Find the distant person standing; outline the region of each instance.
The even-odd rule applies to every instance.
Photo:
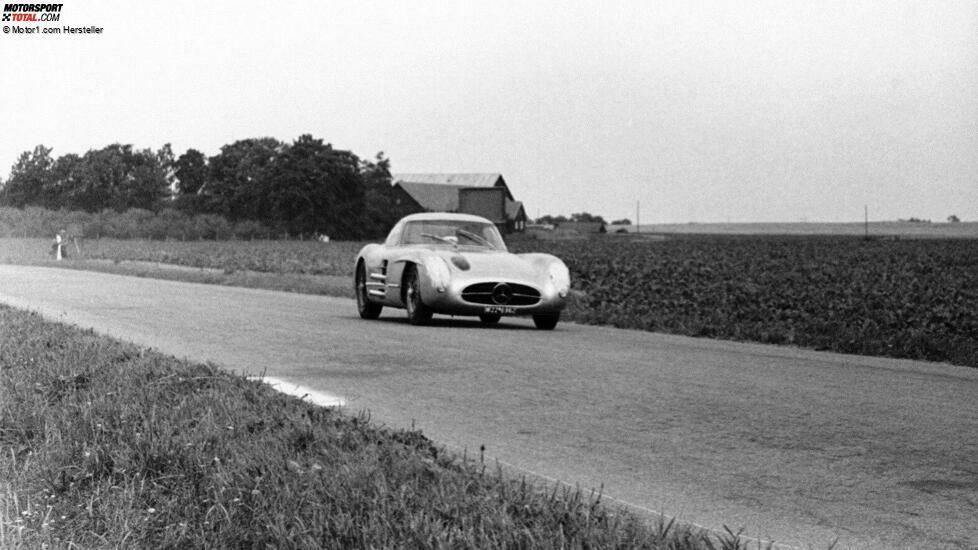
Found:
[[[52,245],[52,253],[55,257],[55,259],[59,261],[68,256],[64,247],[64,239],[63,234],[66,232],[63,230],[57,233],[55,237],[54,241]]]

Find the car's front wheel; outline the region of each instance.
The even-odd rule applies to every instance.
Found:
[[[432,311],[424,304],[421,294],[420,277],[416,266],[410,266],[405,277],[404,300],[409,322],[414,325],[422,325],[428,322],[432,316]]]
[[[556,312],[554,313],[533,315],[533,320],[536,327],[542,330],[553,330],[559,322],[560,316],[560,312]]]
[[[377,319],[382,311],[383,306],[369,301],[366,283],[366,270],[363,262],[360,262],[357,267],[355,277],[355,288],[358,311],[361,318],[366,319]]]

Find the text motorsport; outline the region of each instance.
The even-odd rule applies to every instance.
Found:
[[[3,22],[37,22],[41,21],[50,22],[55,22],[60,21],[60,13],[64,4],[5,4],[3,12]]]
[[[50,23],[61,22],[63,4],[19,3],[5,3],[3,8],[2,17],[3,22],[28,23]],[[96,26],[60,26],[60,27],[36,25],[30,26],[10,25],[3,25],[3,34],[66,34],[85,35],[100,34],[104,33],[104,28]]]

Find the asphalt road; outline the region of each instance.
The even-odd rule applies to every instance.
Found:
[[[349,411],[369,410],[373,420],[393,427],[417,427],[437,442],[477,457],[483,444],[488,458],[587,489],[603,487],[605,494],[643,509],[662,512],[715,529],[727,525],[754,536],[802,547],[824,548],[837,539],[837,548],[978,548],[978,369],[705,340],[563,323],[554,332],[535,331],[527,320],[506,320],[498,327],[484,328],[474,321],[436,317],[433,327],[408,326],[401,311],[386,311],[379,321],[359,320],[352,300],[163,281],[67,270],[0,265],[0,301],[183,357],[216,362],[245,375],[262,373],[345,398]]]

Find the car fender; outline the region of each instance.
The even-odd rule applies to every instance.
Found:
[[[368,244],[361,248],[357,255],[357,263],[363,261],[368,271],[371,269],[378,269],[382,261],[382,252],[383,246],[379,244],[373,243],[372,244]]]
[[[374,273],[383,273],[385,276],[383,280],[385,293],[384,298],[379,299],[374,296],[373,300],[385,305],[396,306],[404,306],[402,292],[405,267],[409,264],[423,262],[416,251],[374,243],[363,246],[358,255],[357,262],[364,262],[368,277]]]
[[[409,248],[394,251],[387,258],[387,276],[388,290],[386,300],[390,305],[404,306],[403,296],[404,280],[408,265],[413,265],[417,266],[422,287],[430,287],[429,278],[425,266],[426,257],[433,256],[431,252]]]
[[[556,262],[563,263],[559,258],[553,255],[545,253],[522,253],[516,255],[528,261],[532,264],[539,267],[540,270],[546,271],[552,263]]]
[[[517,255],[528,261],[537,268],[545,279],[548,277],[548,273],[551,266],[556,265],[562,266],[565,270],[567,268],[566,264],[558,257],[550,254],[542,253],[525,253]]]
[[[554,287],[556,291],[561,292],[561,297],[565,296],[570,290],[570,278],[569,269],[561,259],[553,255],[544,253],[526,253],[518,255],[525,259],[540,270],[541,277],[549,283],[556,283]],[[551,268],[562,274],[558,281],[554,281],[550,276]]]

